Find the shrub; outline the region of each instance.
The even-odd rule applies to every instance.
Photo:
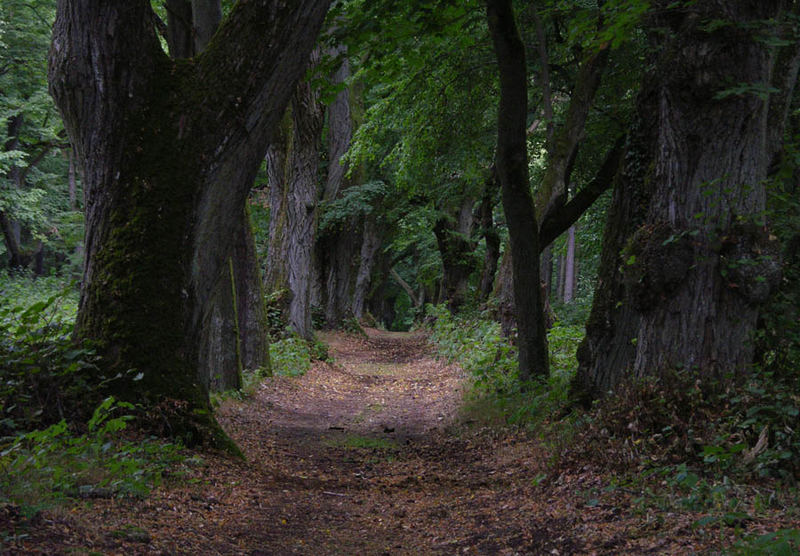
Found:
[[[500,324],[482,315],[453,317],[445,306],[428,305],[426,309],[429,320],[433,321],[429,340],[434,346],[438,355],[449,361],[458,363],[472,378],[472,390],[470,394],[476,412],[482,413],[491,420],[499,420],[508,423],[530,426],[559,411],[562,405],[566,403],[569,382],[576,369],[575,352],[584,332],[581,327],[555,325],[549,334],[551,366],[551,375],[545,380],[535,380],[529,383],[523,383],[519,380],[516,348],[502,335]]]
[[[87,433],[80,435],[73,434],[65,419],[44,429],[21,434],[11,440],[0,453],[0,464],[5,472],[0,476],[0,498],[3,502],[17,504],[29,515],[40,509],[69,497],[145,496],[151,487],[159,483],[167,467],[183,460],[178,445],[150,439],[135,441],[121,438],[120,433],[132,417],[122,412],[133,409],[131,404],[118,402],[109,396],[97,407],[86,425]]]
[[[98,378],[97,357],[89,344],[76,342],[71,338],[74,314],[71,309],[64,310],[71,302],[72,290],[68,289],[42,300],[36,301],[26,307],[5,303],[0,306],[0,416],[0,434],[7,435],[55,423],[61,419],[72,421],[85,419],[99,399],[86,394],[95,391],[102,378]],[[33,292],[34,299],[41,296]]]
[[[289,337],[276,341],[270,343],[269,349],[273,373],[278,376],[299,376],[304,374],[311,368],[311,354],[308,343],[304,340],[296,336],[289,336]]]

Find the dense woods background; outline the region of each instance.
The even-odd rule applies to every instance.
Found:
[[[200,0],[132,1],[117,5],[61,0],[5,0],[0,8],[0,221],[6,272],[2,275],[0,425],[8,449],[0,456],[12,469],[35,443],[67,433],[86,442],[134,422],[137,430],[185,443],[237,450],[214,419],[210,393],[240,391],[275,373],[299,374],[326,352],[315,331],[425,328],[441,356],[457,360],[469,374],[472,410],[533,431],[560,422],[579,442],[602,443],[610,451],[633,448],[640,457],[705,473],[795,487],[800,469],[798,270],[799,13],[794,0],[752,2],[431,0],[410,3],[314,0],[293,2]],[[160,469],[145,455],[135,456],[143,469]]]

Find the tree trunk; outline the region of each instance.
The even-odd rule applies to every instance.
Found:
[[[352,307],[354,317],[359,320],[363,317],[365,305],[371,283],[371,279],[382,243],[382,238],[380,228],[372,215],[365,218],[359,265],[353,294]]]
[[[503,204],[509,230],[512,258],[513,289],[518,332],[519,372],[521,381],[549,374],[549,361],[539,278],[539,261],[538,226],[528,178],[528,163],[526,139],[527,99],[527,77],[524,48],[517,29],[510,0],[487,0],[487,15],[498,63],[500,76],[500,96],[498,112],[498,140],[496,164],[502,190]]]
[[[540,257],[540,279],[545,296],[549,296],[552,287],[554,264],[554,258],[551,246],[548,246],[541,250]],[[556,275],[556,279],[558,279],[558,275]]]
[[[341,327],[345,319],[356,317],[353,305],[354,290],[360,259],[360,251],[364,238],[364,214],[357,214],[349,217],[343,222],[326,230],[317,240],[320,265],[319,272],[323,276],[325,317],[328,326],[334,328]],[[354,100],[349,88],[342,89],[328,108],[328,131],[327,135],[328,161],[327,174],[322,201],[331,202],[339,198],[343,190],[358,185],[358,181],[346,178],[347,167],[341,160],[350,145],[353,129],[351,104]],[[331,78],[334,84],[344,84],[351,75],[345,47],[339,46],[334,50],[333,55],[342,57],[342,62]]]
[[[10,269],[19,269],[28,267],[32,261],[32,255],[23,247],[21,229],[19,223],[13,220],[6,211],[0,211],[0,230],[2,231],[6,249],[9,259],[8,264]],[[19,136],[22,130],[24,119],[22,115],[15,115],[8,118],[7,125],[7,139],[3,146],[4,152],[15,151],[19,146]],[[15,189],[20,189],[22,185],[22,173],[18,166],[12,165],[5,176]]]
[[[344,320],[355,316],[352,305],[356,276],[358,270],[360,249],[363,242],[363,215],[350,216],[342,225],[325,231],[325,236],[318,239],[318,249],[320,253],[321,269],[325,281],[324,298],[325,316],[327,325],[332,328],[338,328],[342,326]]]
[[[359,212],[349,217],[341,224],[325,231],[325,235],[319,238],[318,250],[322,264],[321,272],[326,276],[325,314],[328,326],[339,327],[347,317],[360,319],[363,314],[377,252],[380,246],[380,235],[373,216]],[[348,88],[341,91],[328,109],[328,173],[323,198],[327,203],[341,197],[342,191],[362,184],[364,180],[359,168],[354,169],[352,177],[345,177],[348,167],[341,163],[341,158],[349,148],[354,126],[354,115],[360,111],[361,105],[360,95]],[[350,78],[350,68],[344,47],[338,47],[333,54],[342,56],[342,63],[332,78],[333,83],[344,84]]]
[[[284,129],[268,151],[267,160],[270,179],[270,249],[268,253],[267,291],[274,292],[284,289],[288,290],[288,299],[285,305],[285,314],[288,324],[298,335],[309,340],[313,338],[313,329],[311,319],[311,282],[313,274],[312,257],[316,224],[317,188],[320,137],[323,123],[323,108],[318,99],[318,95],[309,82],[299,82],[293,96],[289,121],[284,123]],[[319,59],[319,52],[315,51],[310,62],[314,66]]]
[[[569,303],[573,300],[575,284],[575,227],[571,226],[568,231],[566,250],[564,261],[563,299],[564,303]]]
[[[719,94],[732,84],[770,84],[773,57],[765,43],[739,31],[778,16],[781,2],[737,3],[711,1],[687,8],[674,9],[656,2],[652,29],[670,29],[671,35],[645,78],[624,163],[616,185],[606,228],[597,290],[584,341],[579,351],[579,369],[574,385],[586,399],[599,398],[630,377],[659,376],[680,368],[696,374],[704,385],[726,374],[745,374],[753,357],[753,337],[759,305],[769,296],[781,269],[761,218],[765,203],[764,185],[770,156],[776,149],[768,139],[768,116],[774,107],[753,90]],[[703,21],[724,20],[734,24],[711,31],[699,29]],[[782,120],[770,124],[784,126]]]
[[[199,53],[206,47],[215,33],[222,19],[222,11],[221,0],[191,0],[191,6],[195,52]]]
[[[481,301],[488,301],[492,291],[500,255],[500,237],[494,224],[493,214],[497,189],[496,169],[492,167],[489,177],[484,185],[484,190],[479,211],[482,234],[485,242],[485,254],[479,289]]]
[[[256,0],[237,4],[212,45],[190,63],[167,59],[154,33],[149,2],[99,3],[86,0],[59,0],[50,56],[50,87],[83,170],[86,199],[86,258],[76,334],[95,340],[103,357],[103,375],[122,377],[107,382],[110,393],[141,404],[153,422],[165,423],[161,433],[182,436],[188,443],[207,439],[221,445],[227,442],[211,416],[206,387],[196,379],[203,334],[213,319],[214,290],[230,271],[229,258],[238,222],[268,141],[299,79],[328,7],[326,0],[302,0],[288,5],[270,0]]]
[[[473,224],[473,210],[474,200],[470,198],[464,198],[455,215],[443,214],[435,223],[434,230],[440,255],[443,265],[443,276],[442,283],[443,301],[447,301],[450,310],[456,312],[465,303],[466,299],[469,277],[474,270],[475,266],[473,259],[474,245],[470,238]]]
[[[242,369],[253,370],[260,369],[267,374],[271,374],[267,328],[266,313],[260,268],[258,264],[254,233],[249,211],[246,207],[237,232],[232,254],[233,284],[236,297],[236,319],[238,331],[238,344]]]
[[[337,95],[328,108],[328,132],[327,136],[328,158],[328,171],[324,190],[323,199],[327,202],[335,200],[344,184],[347,166],[343,164],[341,158],[349,149],[353,131],[353,123],[351,109],[352,96],[349,88],[344,88]],[[333,85],[344,85],[351,76],[350,66],[345,46],[340,46],[331,53],[335,56],[342,56],[342,63],[331,78]]]
[[[193,26],[192,5],[190,0],[166,0],[167,22],[167,33],[166,39],[170,55],[175,58],[187,58],[193,56],[195,53],[193,33]]]
[[[269,220],[267,261],[264,279],[265,290],[273,299],[273,308],[280,311],[283,323],[288,323],[288,308],[292,293],[289,286],[287,265],[289,244],[287,199],[288,193],[288,185],[291,180],[291,161],[294,156],[294,138],[291,112],[292,108],[290,104],[270,144],[265,156],[269,188],[269,206],[270,216]]]
[[[67,149],[68,163],[68,190],[70,209],[74,212],[79,210],[77,195],[77,181],[75,163],[75,157],[73,149]]]
[[[231,271],[218,285],[218,291],[213,294],[216,304],[212,311],[212,330],[204,331],[204,341],[209,344],[200,352],[199,371],[201,379],[207,383],[212,391],[220,391],[242,388],[241,369],[269,368],[267,344],[267,333],[263,302],[254,298],[254,293],[261,294],[261,280],[254,247],[248,250],[248,245],[253,243],[251,224],[247,211],[243,209],[241,222],[236,226],[234,251],[230,257]],[[167,35],[172,58],[191,57],[203,51],[220,23],[222,14],[220,0],[194,0],[190,3],[179,0],[172,0],[168,5],[168,24]]]

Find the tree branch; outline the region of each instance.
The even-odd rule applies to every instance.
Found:
[[[407,294],[411,300],[415,308],[420,306],[419,300],[410,285],[392,268],[390,270],[390,275],[401,287]]]
[[[608,154],[602,166],[592,181],[588,184],[567,203],[558,209],[549,211],[545,216],[540,227],[540,252],[550,244],[560,235],[574,224],[580,217],[597,199],[603,192],[610,188],[620,163],[624,149],[625,137],[618,139]]]
[[[248,2],[239,2],[203,52],[197,59],[199,70],[194,83],[203,94],[204,104],[210,108],[204,113],[202,127],[211,131],[208,139],[218,155],[246,144],[254,144],[263,151],[271,133],[283,115],[283,110],[265,110],[264,107],[284,107],[293,93],[295,85],[305,70],[311,45],[315,42],[331,0],[298,0],[294,2],[278,2],[274,0],[252,0]]]

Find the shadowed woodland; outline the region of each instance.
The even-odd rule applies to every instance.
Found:
[[[4,0],[0,10],[0,226],[7,269],[0,274],[0,545],[6,553],[172,554],[793,554],[800,550],[800,283],[799,278],[800,4],[792,0],[753,2],[637,0],[429,0],[414,2],[339,0],[133,0],[123,3],[57,0]]]

